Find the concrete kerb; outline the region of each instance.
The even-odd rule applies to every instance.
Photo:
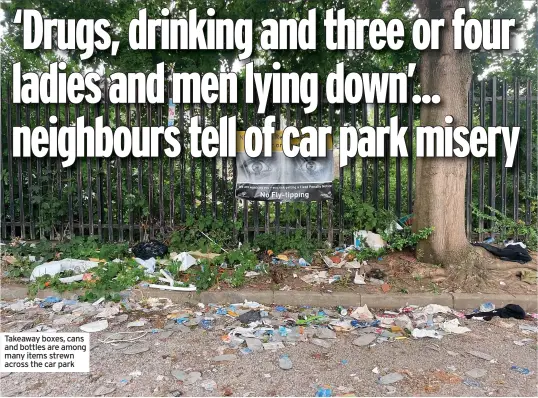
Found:
[[[522,295],[500,294],[477,294],[455,293],[453,294],[454,308],[458,309],[473,308],[478,308],[481,303],[492,302],[497,308],[502,307],[508,304],[518,304],[528,312],[534,312],[538,311],[538,295]]]
[[[190,304],[202,303],[227,304],[244,302],[245,300],[258,302],[267,305],[273,304],[295,306],[332,307],[340,305],[346,307],[352,307],[367,304],[369,308],[378,309],[395,309],[409,305],[416,305],[423,306],[431,303],[448,306],[460,310],[479,308],[480,304],[489,301],[500,307],[510,303],[519,305],[529,312],[538,312],[538,295],[480,294],[449,293],[437,294],[363,294],[351,292],[342,292],[326,293],[307,291],[281,291],[259,290],[185,292],[172,291],[144,288],[131,290],[131,297],[139,299],[150,298],[168,298],[177,304],[192,303]],[[23,285],[10,285],[2,284],[0,294],[0,300],[10,300],[23,299],[27,297],[27,287]],[[84,292],[66,292],[62,295],[47,288],[39,292],[37,297],[42,298],[53,295],[65,298],[70,298],[75,294],[80,294]]]

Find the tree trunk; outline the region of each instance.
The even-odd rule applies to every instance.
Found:
[[[414,205],[414,229],[434,226],[434,232],[428,239],[418,244],[417,253],[422,261],[430,263],[448,265],[462,260],[469,252],[470,246],[465,233],[465,191],[467,162],[466,158],[417,158],[416,169],[416,197]],[[472,75],[471,56],[467,50],[453,50],[453,28],[451,23],[455,9],[464,7],[468,10],[469,0],[416,0],[421,17],[426,19],[445,18],[445,26],[441,30],[441,43],[440,50],[423,51],[421,59],[420,74],[422,94],[440,95],[442,101],[438,104],[421,104],[421,126],[445,126],[445,116],[449,115],[453,117],[453,121],[450,125],[454,127],[468,124],[468,92]]]

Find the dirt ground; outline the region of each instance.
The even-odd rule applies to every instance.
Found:
[[[517,271],[499,273],[491,272],[488,276],[487,284],[479,288],[469,285],[458,287],[451,286],[445,279],[435,276],[440,267],[417,261],[412,252],[399,252],[388,254],[374,260],[368,260],[368,269],[379,269],[386,274],[385,281],[390,286],[390,290],[384,291],[381,286],[372,284],[367,281],[367,285],[355,285],[353,281],[356,270],[341,268],[328,268],[328,276],[341,275],[341,280],[330,284],[326,283],[315,285],[304,282],[301,277],[315,270],[320,271],[326,269],[318,260],[310,267],[295,267],[279,266],[281,279],[277,284],[268,274],[249,278],[242,289],[268,289],[277,290],[284,289],[327,292],[350,291],[362,293],[432,293],[436,294],[444,292],[465,293],[506,293],[515,295],[538,294],[538,288],[536,284],[532,285],[522,281],[517,275]],[[212,289],[228,287],[224,281]]]
[[[128,321],[118,322],[111,318],[108,330],[91,334],[91,358],[90,373],[21,373],[1,374],[1,396],[92,396],[107,390],[107,396],[314,396],[320,386],[329,385],[333,396],[349,394],[366,396],[538,396],[536,333],[519,330],[519,324],[536,325],[536,320],[494,319],[490,322],[474,320],[461,320],[472,331],[461,335],[448,335],[440,339],[409,339],[382,342],[370,347],[359,347],[350,343],[357,337],[356,332],[341,332],[332,340],[330,348],[323,348],[310,342],[285,343],[285,348],[274,351],[264,351],[245,354],[224,344],[222,338],[227,328],[237,324],[236,320],[225,317],[219,319],[214,329],[207,331],[198,326],[191,330],[167,323],[166,315],[173,310],[180,310],[180,306],[145,314],[137,312],[128,313]],[[148,350],[136,355],[127,355],[123,349],[101,342],[109,332],[127,331],[126,323],[143,317],[149,321],[142,329],[164,328],[174,333],[166,337],[162,332],[147,334],[144,338],[132,343],[132,347],[147,346]],[[35,308],[21,313],[2,310],[1,325],[3,331],[11,330],[19,321],[32,323],[49,322],[56,316],[50,309]],[[188,386],[171,375],[174,370],[201,373],[201,379]],[[379,385],[378,378],[393,372],[401,374],[403,379],[389,385]],[[281,354],[287,354],[294,365],[290,370],[280,369],[278,362]],[[214,356],[235,353],[235,360],[219,363],[213,361]],[[492,356],[495,360],[489,361],[471,355],[468,351],[479,351]],[[474,369],[485,372],[485,376],[473,378],[465,374]],[[512,365],[528,369],[532,373],[525,375],[511,370]],[[65,326],[62,332],[80,331],[77,323]],[[524,339],[528,339],[524,345],[514,344]]]

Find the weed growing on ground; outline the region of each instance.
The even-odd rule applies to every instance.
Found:
[[[37,278],[29,287],[29,293],[34,296],[40,290],[47,288],[51,288],[60,293],[81,289],[85,289],[85,294],[79,297],[79,301],[91,301],[104,297],[108,300],[116,301],[120,300],[119,292],[131,287],[144,280],[155,282],[156,278],[148,277],[145,273],[145,268],[140,265],[130,258],[127,261],[115,262],[96,263],[97,266],[86,271],[92,274],[92,279],[69,283],[62,283],[59,279],[70,276],[74,276],[72,271],[66,271],[53,276],[45,275]]]
[[[289,250],[294,250],[298,251],[299,255],[309,261],[312,259],[313,254],[319,246],[319,242],[315,241],[316,240],[306,238],[304,234],[300,231],[295,231],[295,233],[290,235],[280,234],[266,233],[258,235],[254,240],[253,247],[256,247],[264,251],[271,250],[275,253],[280,253]]]
[[[489,206],[485,206],[489,212],[489,214],[480,211],[477,206],[472,204],[472,213],[480,219],[488,221],[489,227],[481,229],[475,229],[475,232],[480,233],[488,233],[496,235],[500,241],[510,238],[517,237],[525,242],[529,249],[534,250],[538,250],[538,229],[535,224],[533,225],[526,225],[523,220],[516,221],[504,214],[500,211]]]

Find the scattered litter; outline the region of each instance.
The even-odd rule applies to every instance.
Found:
[[[76,274],[82,274],[88,270],[97,266],[98,265],[94,262],[86,260],[68,259],[61,259],[63,260],[49,262],[41,264],[34,268],[30,276],[30,281],[35,281],[36,278],[46,275],[54,276],[60,273],[67,271],[72,271]]]
[[[336,333],[332,330],[329,329],[325,327],[320,327],[315,330],[314,336],[320,339],[335,339],[336,337]]]
[[[137,320],[139,321],[134,321],[127,324],[126,326],[127,328],[136,327],[140,327],[145,325],[146,323],[146,321],[144,320]]]
[[[365,334],[359,337],[352,342],[353,345],[360,346],[365,346],[369,345],[374,342],[377,338],[378,337],[376,334],[370,333],[372,334]]]
[[[378,367],[374,367],[376,368],[372,369],[372,372],[375,374],[379,374],[379,370]]]
[[[100,313],[95,316],[97,318],[112,318],[117,314],[119,313],[119,308],[116,306],[112,306],[114,307],[108,307],[104,309]],[[57,304],[61,304],[63,303],[59,303]],[[53,309],[54,311],[54,307],[53,305]]]
[[[173,286],[163,285],[149,284],[148,287],[153,288],[164,290],[185,291],[189,292],[193,291],[196,291],[196,286],[191,284],[187,286]]]
[[[332,344],[329,341],[321,339],[316,338],[312,338],[314,339],[311,339],[312,344],[326,348],[330,348]]]
[[[108,395],[115,391],[116,388],[115,387],[105,386],[101,386],[97,388],[94,393],[94,396],[99,396]]]
[[[156,261],[154,257],[145,260],[137,257],[136,259],[135,257],[135,261],[143,267],[145,268],[147,273],[155,273]]]
[[[203,388],[207,391],[211,392],[217,389],[217,383],[213,380],[209,379],[201,382],[200,385]]]
[[[318,389],[315,396],[318,397],[331,397],[332,395],[332,390],[330,386],[326,385],[318,388]]]
[[[379,384],[386,385],[395,383],[404,379],[403,375],[399,373],[391,373],[386,375],[379,378],[378,381]]]
[[[144,344],[140,344],[142,345],[138,345],[129,347],[123,351],[124,354],[129,355],[135,355],[143,353],[148,351],[149,350],[149,346]]]
[[[521,271],[520,271],[518,276],[520,277],[521,281],[532,285],[536,285],[538,280],[538,273],[537,271],[529,270],[523,270]]]
[[[363,275],[360,275],[358,271],[356,271],[354,279],[354,284],[361,285],[365,285],[366,283]]]
[[[181,265],[179,269],[180,271],[184,272],[197,263],[197,260],[190,254],[186,252],[181,253],[173,255],[171,255],[171,260],[181,262]]]
[[[462,383],[470,387],[477,387],[475,388],[481,387],[481,383],[475,380],[471,379],[464,379]]]
[[[415,338],[423,338],[427,337],[431,338],[442,339],[442,335],[439,331],[435,330],[427,329],[422,329],[415,328],[412,332],[412,336]]]
[[[233,361],[237,359],[237,356],[234,354],[224,354],[226,355],[221,355],[217,356],[212,359],[215,362],[224,362]]]
[[[490,302],[487,302],[480,305],[480,312],[489,312],[495,310],[495,306],[494,304]]]
[[[353,318],[359,320],[373,320],[374,318],[373,314],[369,311],[368,307],[365,303],[365,305],[361,307],[358,307],[349,315]]]
[[[519,329],[525,331],[533,332],[538,333],[538,326],[535,326],[524,324],[520,325],[519,324]]]
[[[513,365],[515,366],[511,366],[511,370],[515,371],[523,375],[529,375],[533,373],[533,372],[528,369],[529,368],[524,368],[520,367]]]
[[[473,245],[482,247],[494,255],[505,261],[509,261],[521,263],[521,264],[526,263],[532,260],[532,258],[524,245],[519,242],[516,244],[510,244],[504,248],[500,248],[489,244],[481,243],[473,243]]]
[[[292,369],[292,363],[288,356],[289,355],[283,354],[285,355],[281,355],[279,359],[279,367],[284,370],[288,370]]]
[[[448,314],[452,313],[452,311],[449,306],[444,306],[436,304],[429,304],[423,308],[422,312],[426,313],[424,314],[429,314],[434,315],[439,313]]]
[[[97,306],[103,302],[105,301],[105,297],[101,297],[101,298],[97,300],[91,305],[96,306]]]
[[[237,317],[237,318],[241,323],[245,324],[249,324],[249,323],[258,321],[262,318],[261,317],[260,311],[256,310],[251,310]]]
[[[478,351],[468,351],[469,354],[487,361],[494,361],[495,359],[491,356],[485,353]]]
[[[364,247],[364,242],[368,248],[376,250],[380,249],[386,246],[386,243],[380,235],[369,231],[362,230],[354,232],[355,247],[359,248]]]
[[[449,333],[460,334],[465,333],[471,331],[469,328],[460,326],[459,322],[460,321],[456,318],[449,321],[445,321],[442,325],[442,329],[446,332]]]
[[[487,374],[487,370],[479,368],[475,368],[466,372],[465,374],[470,377],[474,379],[477,379],[483,377]]]
[[[84,332],[92,333],[93,332],[99,332],[104,330],[108,328],[108,322],[105,318],[105,320],[102,320],[89,323],[80,326],[80,329]]]
[[[284,349],[285,347],[282,342],[271,342],[267,343],[263,343],[263,346],[264,350],[273,350]]]
[[[527,338],[528,339],[517,340],[519,341],[514,341],[514,344],[518,346],[524,346],[528,344],[529,343],[533,342],[535,340],[531,339]]]
[[[191,385],[197,383],[200,379],[201,381],[201,376],[202,376],[200,372],[191,372],[187,373],[181,370],[176,369],[171,371],[172,376],[174,376],[177,380],[182,381],[184,385]]]
[[[132,248],[132,253],[138,258],[145,260],[152,258],[162,257],[168,253],[168,247],[164,244],[155,240],[147,242],[141,242],[136,245]]]

